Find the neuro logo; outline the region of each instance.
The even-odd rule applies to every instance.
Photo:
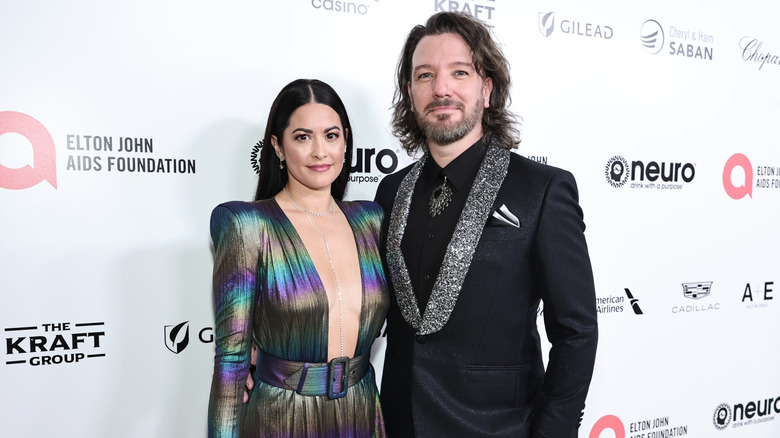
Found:
[[[723,403],[717,406],[713,414],[713,424],[716,429],[722,430],[727,428],[731,422],[732,418],[732,411],[730,405]]]
[[[648,19],[642,25],[640,29],[640,34],[641,42],[647,52],[651,54],[657,54],[662,50],[664,42],[664,35],[662,27],[656,20]]]
[[[607,415],[600,418],[594,425],[589,435],[589,438],[600,438],[603,431],[610,430],[614,433],[615,438],[626,438],[625,427],[621,420],[617,416],[611,415]]]
[[[617,155],[609,159],[605,168],[605,175],[608,183],[613,187],[618,188],[623,186],[628,181],[630,174],[630,170],[628,162],[624,157]]]
[[[700,299],[705,297],[710,294],[711,286],[713,282],[708,282],[682,283],[685,298],[692,299]]]
[[[631,292],[628,288],[624,288],[626,294],[630,302],[630,304],[635,314],[640,315],[644,314],[643,313],[638,303],[639,300],[635,298],[634,297]]]
[[[539,16],[538,26],[541,33],[545,38],[550,36],[554,29],[554,23],[555,19],[554,12],[549,12],[545,13],[540,11]]]
[[[26,189],[34,186],[43,181],[48,181],[56,190],[57,186],[56,177],[56,154],[54,141],[48,130],[37,120],[30,116],[23,113],[11,111],[0,112],[0,135],[11,133],[19,134],[26,138],[32,146],[33,154],[33,162],[19,168],[9,168],[0,163],[0,187],[8,189]]]
[[[164,326],[164,330],[165,340],[164,338],[165,345],[171,352],[178,354],[184,350],[189,344],[189,320],[176,325],[168,325]]]
[[[724,167],[723,174],[723,182],[724,188],[728,196],[737,200],[741,199],[748,194],[752,199],[753,173],[753,167],[749,159],[740,152],[731,156],[727,161]],[[744,179],[740,181],[741,185],[735,185],[733,182],[733,173],[736,168],[740,168],[742,173],[744,173]]]

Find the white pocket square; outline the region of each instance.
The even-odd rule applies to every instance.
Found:
[[[521,224],[518,218],[503,204],[497,210],[493,212],[492,217],[514,227],[519,228]]]

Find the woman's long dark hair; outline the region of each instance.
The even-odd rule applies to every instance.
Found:
[[[263,145],[260,152],[260,169],[255,200],[261,200],[271,198],[281,191],[288,181],[288,171],[279,167],[280,161],[275,153],[270,137],[275,136],[281,146],[284,131],[288,126],[291,115],[298,108],[309,103],[317,103],[326,105],[333,109],[339,116],[344,132],[346,145],[345,160],[342,171],[331,186],[331,195],[338,200],[343,199],[349,177],[349,172],[353,150],[353,131],[344,105],[340,97],[331,86],[317,79],[297,79],[284,87],[273,102],[269,114],[263,139]]]

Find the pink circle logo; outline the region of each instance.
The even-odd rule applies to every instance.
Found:
[[[723,172],[723,182],[724,188],[729,197],[736,199],[742,199],[746,194],[752,198],[753,174],[753,167],[748,157],[740,153],[738,153],[731,156],[726,163]],[[743,184],[738,186],[733,184],[732,177],[733,170],[738,167],[744,171],[744,180]]]
[[[8,189],[24,189],[32,187],[43,181],[48,181],[56,190],[56,152],[53,138],[43,124],[32,117],[23,113],[11,111],[0,112],[0,135],[8,133],[16,133],[22,135],[31,143],[33,150],[33,165],[28,164],[20,168],[9,168],[0,163],[0,187]]]
[[[614,433],[616,438],[625,438],[625,428],[621,420],[617,416],[611,415],[606,415],[598,420],[594,425],[590,433],[589,438],[599,438],[601,434],[604,430],[611,429]]]

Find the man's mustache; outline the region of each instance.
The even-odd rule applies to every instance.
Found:
[[[463,104],[450,98],[445,98],[441,99],[435,99],[425,107],[425,111],[429,112],[433,110],[438,107],[455,107],[461,110],[464,108]]]

